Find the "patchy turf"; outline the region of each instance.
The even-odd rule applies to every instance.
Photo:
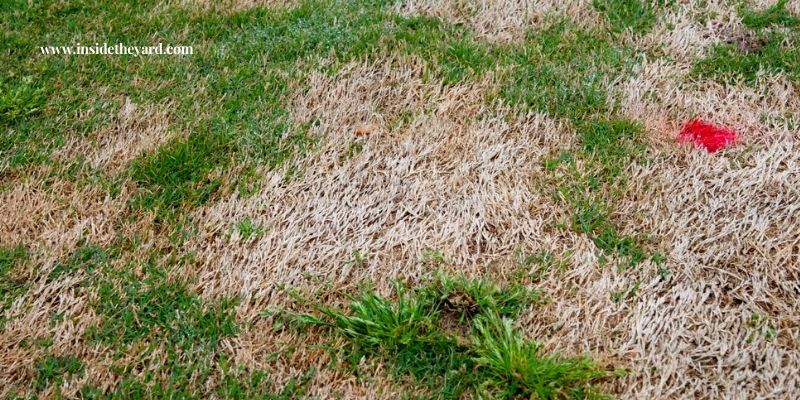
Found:
[[[6,66],[0,86],[0,396],[59,398],[551,398],[798,397],[800,370],[799,270],[800,138],[800,9],[791,1],[517,1],[158,1],[18,1],[0,4],[0,63]],[[96,43],[193,45],[194,54],[179,56],[42,55],[38,47]],[[737,144],[713,154],[675,140],[683,123],[696,117],[737,130]]]

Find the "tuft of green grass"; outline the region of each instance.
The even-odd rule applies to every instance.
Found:
[[[535,280],[539,279],[548,271],[554,269],[561,270],[565,270],[570,264],[572,253],[568,252],[562,257],[557,256],[547,249],[540,249],[539,251],[527,254],[521,251],[517,252],[518,262],[524,266],[530,268],[528,275]]]
[[[252,238],[259,237],[264,233],[264,229],[249,218],[245,218],[236,225],[242,239],[246,241]]]
[[[645,149],[643,143],[644,131],[640,125],[627,119],[613,118],[579,120],[577,127],[581,140],[581,148],[578,153],[583,163],[582,167],[570,159],[563,169],[559,169],[560,161],[549,170],[557,176],[555,182],[558,187],[555,193],[558,199],[567,204],[572,211],[571,228],[575,231],[589,235],[597,247],[606,254],[615,254],[621,257],[624,266],[636,266],[648,257],[640,239],[620,235],[612,217],[615,201],[625,191],[625,171],[629,164],[641,159]]]
[[[754,10],[743,5],[739,7],[738,12],[743,24],[749,28],[754,29],[761,29],[773,26],[779,26],[792,27],[800,25],[800,18],[794,15],[786,8],[789,0],[778,0],[775,4],[761,11]]]
[[[52,385],[59,388],[63,381],[73,376],[77,376],[83,373],[84,367],[83,363],[76,356],[56,357],[49,355],[44,358],[36,362],[36,389],[41,391]],[[60,392],[57,388],[56,393]]]
[[[627,266],[635,266],[647,259],[647,253],[636,238],[628,236],[620,236],[614,226],[607,222],[602,228],[597,236],[592,239],[597,247],[607,253],[614,253],[624,258],[627,262]]]
[[[769,340],[773,339],[777,336],[778,332],[768,314],[752,313],[747,324],[747,326],[753,330],[747,337],[747,342],[750,343],[759,336],[762,336]]]
[[[161,147],[157,152],[134,161],[132,175],[133,180],[144,190],[135,201],[136,206],[144,209],[165,210],[173,212],[182,207],[192,208],[204,204],[221,184],[219,179],[209,178],[209,172],[225,166],[229,160],[229,138],[211,133],[194,133],[185,140],[180,140]]]
[[[569,398],[573,399],[590,398],[601,398],[602,394],[590,383],[608,377],[608,373],[599,368],[595,362],[585,358],[574,358],[566,359],[556,354],[543,354],[540,346],[534,342],[526,341],[513,326],[511,320],[491,313],[475,319],[472,340],[473,361],[478,369],[484,376],[481,389],[487,392],[494,398],[525,398],[548,399]]]
[[[718,45],[711,50],[709,55],[696,63],[692,70],[692,75],[703,78],[712,78],[727,83],[733,83],[739,79],[751,84],[755,82],[762,71],[769,74],[784,73],[790,79],[796,82],[800,81],[800,47],[797,43],[799,37],[786,36],[775,33],[770,34],[762,34],[763,46],[749,51],[740,49],[734,44],[729,43]]]
[[[349,312],[311,302],[314,314],[283,314],[296,326],[318,325],[329,329],[331,333],[347,339],[347,346],[339,351],[338,355],[356,365],[365,357],[377,357],[390,363],[397,377],[412,377],[437,397],[454,399],[472,396],[499,398],[591,398],[600,395],[594,384],[610,375],[588,359],[563,357],[557,354],[543,354],[536,343],[524,339],[513,327],[510,319],[535,298],[536,294],[518,286],[503,290],[487,282],[442,277],[434,284],[410,292],[398,286],[397,299],[384,298],[369,289],[350,298]]]
[[[593,6],[598,11],[604,13],[609,23],[614,31],[619,33],[628,30],[640,35],[646,34],[652,27],[656,21],[657,13],[655,8],[651,1],[633,0],[593,0]],[[656,6],[666,2],[657,2]]]
[[[27,287],[27,282],[19,279],[13,274],[16,267],[27,260],[28,256],[27,249],[21,244],[13,247],[0,246],[0,315],[16,299],[24,293]],[[0,329],[2,326],[2,319],[0,319]]]
[[[436,309],[454,312],[460,321],[465,321],[483,313],[494,312],[504,317],[514,317],[527,306],[539,300],[541,294],[537,291],[531,291],[518,283],[502,289],[486,280],[468,280],[462,277],[452,278],[440,275],[438,282],[418,290],[418,295],[426,301],[434,304]]]
[[[621,290],[611,292],[611,300],[617,303],[627,300],[635,298],[640,288],[640,282],[636,281],[631,285]]]
[[[432,266],[439,266],[443,265],[447,263],[447,259],[445,255],[440,250],[430,249],[424,249],[421,253],[420,261],[425,265]]]
[[[584,32],[565,20],[560,20],[543,29],[531,32],[523,45],[506,51],[505,59],[508,64],[514,67],[500,93],[501,97],[510,104],[524,106],[531,109],[569,120],[578,120],[609,111],[608,83],[612,78],[627,71],[631,65],[632,54],[629,50],[613,46],[608,39],[589,32]]]
[[[596,157],[602,157],[601,161],[605,165],[613,164],[632,157],[641,150],[640,140],[643,136],[644,132],[640,124],[626,119],[598,119],[594,120],[584,121],[577,125],[584,151]]]
[[[363,145],[357,141],[353,140],[348,143],[346,149],[340,160],[344,161],[345,160],[349,160],[359,154],[363,151]]]
[[[94,274],[101,265],[109,260],[110,256],[105,249],[96,245],[88,244],[84,244],[80,246],[65,260],[57,262],[48,275],[48,280],[53,281],[65,275],[69,275],[79,270],[82,270],[90,275]]]
[[[363,266],[367,263],[368,254],[360,249],[357,248],[352,251],[350,256],[346,263],[352,266],[359,267]]]

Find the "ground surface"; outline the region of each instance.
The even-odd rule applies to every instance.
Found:
[[[800,3],[789,1],[490,0],[438,1],[157,1],[119,2],[18,0],[0,5],[0,280],[0,396],[78,397],[373,398],[527,397],[710,398],[800,398]],[[193,56],[58,56],[41,54],[39,47],[96,43],[192,45]],[[736,145],[714,154],[675,140],[684,122],[696,117],[737,129]]]

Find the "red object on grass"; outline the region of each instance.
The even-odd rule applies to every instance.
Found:
[[[704,147],[709,153],[713,153],[735,142],[736,140],[736,132],[731,129],[727,129],[698,119],[694,119],[686,123],[680,133],[679,138],[682,141],[692,141],[695,145]]]

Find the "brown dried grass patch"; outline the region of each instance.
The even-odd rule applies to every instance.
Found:
[[[709,0],[707,1],[681,1],[671,7],[664,8],[650,32],[641,38],[630,39],[640,47],[666,53],[671,58],[682,63],[691,63],[705,56],[708,49],[714,45],[725,42],[744,29],[734,3],[726,0]]]
[[[48,182],[35,174],[18,182],[7,190],[0,193],[0,201],[5,205],[0,211],[0,243],[10,245],[23,244],[28,248],[35,262],[31,264],[43,265],[45,270],[56,260],[65,256],[76,247],[80,241],[85,240],[102,246],[109,243],[117,236],[117,218],[126,211],[130,193],[129,188],[123,188],[123,192],[113,198],[106,190],[95,186],[58,179]]]
[[[763,120],[793,113],[800,101],[792,85],[782,77],[768,78],[755,87],[682,82],[687,69],[680,64],[659,61],[643,64],[633,79],[620,84],[623,114],[644,123],[650,135],[651,163],[632,166],[628,190],[614,214],[623,234],[651,234],[657,241],[657,247],[665,252],[671,276],[664,280],[650,261],[635,271],[604,270],[580,265],[563,275],[547,277],[543,283],[552,300],[523,324],[533,337],[547,338],[546,345],[578,353],[599,351],[634,371],[611,388],[623,398],[661,398],[684,397],[721,398],[793,398],[798,396],[800,305],[797,296],[800,279],[800,212],[800,160],[797,153],[800,135],[786,126],[766,124]],[[721,154],[709,155],[703,150],[674,142],[682,122],[696,115],[718,123],[734,126],[742,137],[738,147]],[[635,298],[615,303],[609,294],[638,282],[640,286]],[[773,339],[751,321],[754,315],[766,319],[777,334]]]
[[[166,104],[155,106],[139,106],[126,97],[113,125],[102,129],[86,137],[77,139],[65,146],[56,153],[56,158],[63,161],[68,161],[79,157],[84,159],[91,167],[100,169],[112,175],[118,173],[131,161],[141,154],[151,151],[175,137],[176,133],[169,129],[171,104]]]
[[[295,99],[294,116],[301,123],[312,122],[312,133],[322,138],[321,147],[300,162],[303,179],[286,181],[283,171],[265,171],[260,193],[244,199],[237,194],[195,212],[194,219],[204,222],[187,249],[197,254],[197,264],[180,273],[196,279],[196,290],[207,297],[240,296],[243,300],[236,310],[240,320],[254,321],[265,308],[291,307],[286,288],[310,295],[313,291],[328,287],[329,293],[354,290],[364,279],[373,281],[378,291],[389,294],[393,278],[413,282],[431,277],[437,269],[473,276],[493,271],[496,276],[507,274],[518,248],[535,248],[559,244],[559,231],[553,227],[559,212],[531,188],[537,183],[541,156],[570,140],[563,126],[539,114],[518,114],[500,106],[495,110],[484,105],[484,96],[497,88],[491,77],[477,83],[448,87],[423,79],[424,67],[417,59],[403,59],[345,66],[336,77],[317,73],[309,78],[310,90]],[[341,390],[348,397],[373,397],[381,390],[387,398],[400,392],[383,377],[364,383],[332,370],[321,370],[311,385],[311,391],[324,397]],[[228,350],[240,362],[274,371],[276,367],[263,364],[264,354],[279,350],[281,340],[305,340],[254,328],[229,342]],[[261,237],[243,241],[234,226],[247,217],[263,229]],[[444,266],[421,261],[425,250],[440,250],[447,260]],[[279,367],[278,376],[291,377],[315,364],[304,360],[299,367]],[[310,358],[325,357],[302,343],[295,349]],[[351,158],[344,157],[349,144],[359,142],[362,151]],[[357,135],[358,129],[369,125],[369,134]],[[355,249],[365,256],[361,263],[355,261]]]
[[[537,242],[537,234],[547,225],[546,214],[531,204],[542,204],[530,188],[537,159],[547,147],[543,144],[559,142],[559,125],[540,115],[515,115],[505,110],[496,115],[482,116],[481,94],[491,87],[491,82],[448,88],[422,81],[422,68],[415,62],[393,67],[384,63],[350,66],[339,77],[312,76],[311,91],[297,100],[296,117],[301,121],[319,119],[314,131],[326,140],[321,149],[303,160],[303,180],[286,182],[282,171],[266,172],[263,191],[252,198],[240,199],[237,195],[197,212],[196,218],[205,222],[200,237],[190,245],[202,261],[196,269],[197,289],[207,295],[238,294],[250,298],[270,299],[263,305],[276,301],[274,285],[280,283],[291,286],[313,281],[349,286],[369,277],[387,288],[390,277],[418,277],[432,271],[420,264],[420,254],[427,249],[440,250],[466,273],[499,257],[512,256],[518,247]],[[255,242],[232,243],[228,234],[234,224],[247,216],[266,230]],[[341,158],[349,142],[359,140],[364,150],[349,160]],[[353,130],[366,123],[376,127],[370,135],[357,139]],[[360,266],[348,261],[356,248],[368,256]],[[412,112],[411,120],[396,126],[396,117]]]
[[[408,387],[401,382],[396,382],[390,377],[385,365],[375,360],[365,360],[358,368],[361,378],[345,371],[343,365],[331,365],[330,351],[345,345],[341,340],[333,343],[318,330],[301,334],[284,330],[274,330],[272,319],[259,319],[238,336],[224,340],[222,347],[230,353],[236,365],[242,366],[248,371],[262,370],[268,371],[273,391],[278,392],[289,383],[291,379],[297,379],[312,370],[316,372],[306,386],[306,395],[315,398],[396,398],[416,391],[412,387]]]
[[[48,354],[56,357],[76,356],[82,359],[92,357],[95,350],[84,341],[84,333],[87,328],[97,323],[98,318],[89,304],[91,296],[86,289],[80,286],[83,276],[70,276],[70,277],[47,283],[44,279],[34,282],[24,297],[18,299],[2,314],[8,320],[0,333],[0,357],[3,361],[0,365],[0,396],[8,396],[12,390],[18,395],[25,394],[36,380],[36,362]],[[76,397],[80,386],[75,384],[74,379],[63,382],[61,389],[62,395],[69,398]],[[51,344],[45,349],[36,340],[52,340]],[[50,387],[51,396],[55,388]],[[44,393],[44,397],[51,397]]]

